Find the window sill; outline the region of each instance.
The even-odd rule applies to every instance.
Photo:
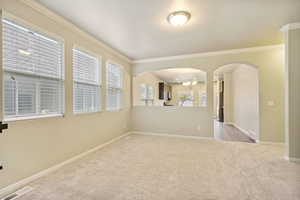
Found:
[[[73,112],[74,115],[87,115],[91,114],[102,113],[103,112],[101,109],[100,111],[86,112]]]
[[[38,119],[42,118],[57,117],[62,117],[65,115],[61,114],[50,114],[46,115],[32,116],[17,117],[13,118],[9,118],[2,120],[5,122],[9,122],[18,121],[25,120]]]
[[[119,112],[123,110],[123,108],[118,108],[120,109],[108,109],[105,111],[110,112]]]

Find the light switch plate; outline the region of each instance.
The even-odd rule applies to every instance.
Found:
[[[201,125],[198,125],[197,127],[197,131],[201,131]]]
[[[272,101],[268,101],[267,104],[269,106],[274,106],[275,105],[274,101],[270,100]]]

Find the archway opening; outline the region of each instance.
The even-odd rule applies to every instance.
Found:
[[[194,107],[207,107],[207,84],[206,86],[207,73],[201,70],[193,68],[169,68],[148,72],[144,72],[133,77],[133,106],[159,106]]]
[[[254,65],[235,63],[219,67],[214,73],[214,95],[213,102],[214,124],[214,135],[216,139],[228,141],[236,141],[253,143],[259,140],[259,129],[260,131],[259,122],[259,79],[258,70]]]

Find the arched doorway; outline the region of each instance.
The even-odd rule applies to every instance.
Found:
[[[214,96],[213,100],[214,126],[214,135],[216,139],[231,141],[251,142],[255,142],[259,140],[259,87],[259,78],[258,69],[253,65],[238,63],[225,65],[220,67],[214,71]]]

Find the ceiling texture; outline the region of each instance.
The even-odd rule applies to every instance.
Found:
[[[283,38],[279,30],[282,26],[289,23],[300,22],[300,0],[75,0],[36,0],[58,14],[64,17],[85,31],[134,60],[198,53],[244,48],[278,44],[282,43]],[[169,13],[179,10],[185,10],[190,12],[192,16],[191,20],[185,25],[181,27],[174,27],[167,22],[166,18]]]

